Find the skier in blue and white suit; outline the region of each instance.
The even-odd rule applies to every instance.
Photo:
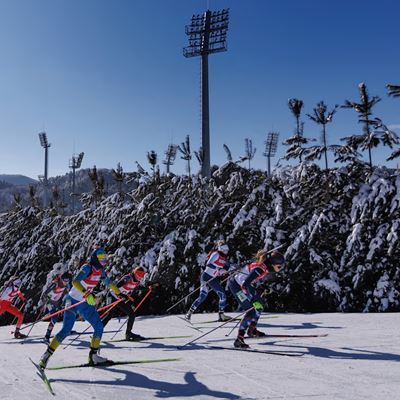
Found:
[[[227,256],[229,251],[229,247],[224,241],[220,240],[218,243],[217,249],[210,253],[205,269],[201,276],[201,284],[199,297],[193,302],[189,310],[185,316],[186,319],[190,321],[192,314],[207,297],[210,289],[216,292],[219,298],[219,321],[225,321],[231,319],[223,313],[226,305],[226,294],[219,281],[219,277],[227,272],[230,265]]]

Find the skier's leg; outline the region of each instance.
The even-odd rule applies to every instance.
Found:
[[[72,329],[75,322],[76,316],[75,308],[74,310],[69,310],[64,312],[63,324],[62,328],[54,337],[51,341],[47,348],[46,352],[42,356],[39,362],[39,366],[43,369],[45,369],[47,365],[48,361],[51,356],[61,343],[70,333]]]
[[[220,283],[217,279],[214,279],[207,283],[209,287],[216,292],[219,298],[219,312],[224,312],[224,311],[226,304],[226,300],[227,300],[225,292]]]
[[[75,307],[75,309],[69,310],[65,311],[64,313],[63,324],[61,329],[54,337],[50,343],[49,346],[53,351],[57,349],[57,348],[66,337],[70,334],[75,322],[76,318],[76,314],[75,310],[78,307]]]
[[[207,297],[209,290],[208,284],[202,283],[199,296],[198,297],[192,304],[190,308],[190,309],[193,313]]]

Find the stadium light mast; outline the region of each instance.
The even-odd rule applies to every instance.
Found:
[[[204,159],[202,165],[202,176],[210,178],[211,174],[210,163],[210,141],[209,106],[209,90],[208,67],[208,55],[219,52],[227,51],[226,38],[229,21],[229,9],[224,9],[220,11],[213,11],[207,10],[205,13],[192,16],[190,25],[186,25],[185,32],[188,36],[189,41],[189,45],[183,49],[184,56],[188,58],[192,57],[201,56],[202,60],[201,77],[201,87],[202,133],[202,148],[204,152]]]
[[[48,150],[51,145],[48,141],[46,132],[42,132],[38,134],[40,141],[41,146],[45,149],[45,158],[44,171],[44,175],[39,175],[39,179],[42,183],[44,187],[44,207],[47,207],[48,203]]]
[[[72,193],[70,194],[72,198],[72,199],[71,211],[73,215],[75,211],[75,199],[77,195],[75,192],[76,173],[76,169],[80,169],[82,161],[84,156],[84,152],[81,152],[78,156],[74,155],[72,157],[69,162],[69,166],[72,170],[72,179],[73,177],[72,186]]]
[[[278,132],[269,132],[267,136],[267,138],[265,142],[265,151],[263,154],[267,159],[267,166],[268,174],[270,177],[271,173],[271,161],[270,163],[271,158],[275,156],[276,154],[278,142],[279,134]]]

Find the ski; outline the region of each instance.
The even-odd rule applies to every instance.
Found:
[[[198,322],[194,322],[191,324],[197,325],[202,324],[206,324],[222,322],[227,322],[225,321],[214,320],[210,320],[208,321]],[[277,318],[280,316],[263,316],[259,318],[262,319],[266,319]],[[239,321],[243,318],[234,318],[230,320],[232,321],[230,322]]]
[[[240,348],[230,347],[220,346],[208,345],[204,347],[207,349],[214,349],[227,350],[240,351],[257,353],[266,354],[276,355],[280,356],[299,357],[303,355],[303,353],[293,353],[285,352],[270,350],[265,350],[250,348]]]
[[[49,380],[45,372],[42,368],[41,369],[37,363],[35,363],[29,356],[29,359],[35,367],[37,370],[37,374],[43,382],[48,390],[52,395],[55,395],[55,393],[53,390]]]
[[[126,342],[124,341],[131,342],[139,342],[153,340],[157,340],[174,339],[189,338],[193,336],[191,335],[183,335],[181,336],[169,336],[149,337],[144,337],[143,339],[139,340],[133,340],[121,339],[117,339],[105,341],[106,342]]]
[[[80,364],[72,365],[66,365],[46,368],[49,370],[57,370],[77,368],[84,368],[88,367],[99,368],[106,368],[112,366],[124,365],[135,364],[144,364],[151,363],[166,362],[179,361],[181,358],[167,358],[163,359],[154,359],[119,361],[108,361],[108,362],[96,365],[93,365],[89,363]]]
[[[189,324],[189,325],[186,326],[190,328],[191,328],[201,333],[203,333],[203,331],[199,328],[194,326],[192,322],[189,320],[183,317],[177,315],[178,318]]]
[[[298,334],[300,335],[292,334],[266,334],[265,336],[253,337],[246,337],[246,339],[251,339],[280,338],[309,338],[326,337],[329,335],[327,334],[304,334],[306,335]]]

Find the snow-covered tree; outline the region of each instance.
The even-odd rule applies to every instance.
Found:
[[[370,167],[372,170],[372,148],[377,147],[381,141],[380,139],[380,135],[375,133],[374,128],[379,125],[379,120],[371,117],[372,115],[373,107],[382,99],[378,96],[369,96],[365,83],[363,82],[358,85],[360,97],[360,102],[346,100],[342,108],[350,108],[355,110],[359,114],[359,118],[358,122],[363,124],[363,133],[360,135],[354,135],[343,138],[347,145],[355,150],[361,149],[362,150],[368,150],[369,162]]]
[[[296,122],[296,128],[293,136],[290,137],[283,142],[284,145],[289,146],[285,154],[284,159],[289,160],[293,158],[299,158],[300,163],[302,162],[302,158],[306,151],[305,145],[311,140],[305,137],[304,136],[304,123],[300,121],[301,113],[303,106],[303,101],[295,98],[290,98],[288,101],[288,105],[290,110],[295,118]]]
[[[307,149],[307,154],[305,158],[307,160],[311,160],[320,159],[323,153],[325,160],[325,169],[328,169],[328,160],[327,155],[328,149],[331,150],[333,149],[327,145],[327,138],[326,125],[331,122],[336,111],[339,106],[337,105],[330,111],[327,110],[327,106],[324,101],[320,101],[317,105],[317,107],[313,109],[314,115],[307,114],[308,117],[317,124],[322,126],[321,138],[322,146],[312,146]]]
[[[166,166],[166,173],[169,174],[171,165],[173,165],[174,162],[176,157],[177,147],[177,146],[173,144],[169,144],[167,149],[165,152],[165,158],[163,162]]]
[[[251,165],[251,161],[254,157],[256,152],[256,149],[257,148],[253,147],[252,140],[248,138],[246,138],[245,141],[245,152],[244,156],[240,157],[240,161],[243,162],[247,160],[248,162],[248,168],[250,171]]]
[[[182,159],[186,161],[187,161],[187,166],[186,166],[189,177],[191,177],[191,159],[192,159],[190,143],[190,137],[188,134],[184,143],[183,141],[179,147],[178,145],[178,149],[182,155],[181,158]]]

